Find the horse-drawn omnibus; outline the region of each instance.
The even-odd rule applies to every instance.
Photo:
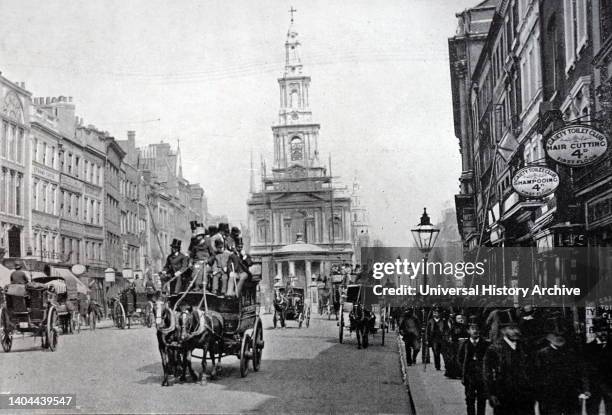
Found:
[[[260,266],[251,266],[251,279],[245,281],[239,297],[225,297],[206,292],[191,291],[168,296],[165,302],[161,299],[156,301],[155,318],[164,369],[164,381],[162,385],[168,385],[167,378],[173,371],[165,362],[169,361],[164,355],[170,349],[182,354],[184,358],[178,359],[183,365],[183,378],[187,366],[194,377],[189,358],[193,349],[203,349],[203,356],[194,356],[202,359],[202,374],[206,369],[206,361],[211,359],[213,366],[211,376],[216,375],[216,358],[220,359],[225,356],[234,355],[240,360],[240,377],[247,376],[250,365],[255,372],[259,370],[264,346],[262,322],[260,318],[260,305],[258,287],[261,275],[252,275],[255,269],[260,270]],[[210,352],[209,358],[205,355]]]
[[[381,345],[384,345],[385,338],[386,320],[384,309],[379,302],[378,297],[374,295],[371,286],[360,284],[351,284],[341,287],[341,312],[340,319],[338,323],[339,331],[339,342],[343,344],[344,336],[347,327],[350,335],[355,330],[359,348],[363,347],[367,348],[369,344],[369,335],[380,334],[381,340]]]
[[[15,331],[22,333],[31,333],[35,336],[40,336],[42,347],[51,351],[55,351],[58,344],[58,311],[57,294],[53,292],[44,284],[33,282],[26,285],[20,284],[10,284],[5,287],[4,293],[5,303],[0,309],[0,342],[5,352],[10,352],[13,342],[13,335]]]

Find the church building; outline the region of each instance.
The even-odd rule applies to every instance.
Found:
[[[251,255],[262,260],[262,288],[269,293],[275,282],[290,283],[297,287],[308,288],[314,276],[328,276],[332,264],[350,262],[353,254],[351,216],[351,197],[344,190],[334,189],[330,166],[324,166],[319,157],[318,145],[320,125],[313,121],[309,100],[311,78],[303,72],[298,35],[292,17],[285,44],[285,72],[278,80],[280,91],[280,106],[278,123],[272,127],[274,150],[273,166],[269,173],[264,162],[262,169],[260,190],[256,191],[252,188],[248,203],[248,225],[251,232]]]

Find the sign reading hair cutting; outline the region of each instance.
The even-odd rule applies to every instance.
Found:
[[[539,198],[552,194],[557,188],[559,184],[559,176],[553,170],[543,167],[525,167],[516,172],[512,180],[512,185],[516,192],[526,197]]]
[[[580,125],[581,126],[568,126],[561,129],[552,134],[548,139],[546,143],[546,150],[549,156],[554,160],[559,163],[573,167],[580,167],[592,163],[601,157],[606,151],[608,147],[608,141],[606,135],[593,127]]]

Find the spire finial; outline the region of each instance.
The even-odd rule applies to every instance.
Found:
[[[291,15],[291,23],[295,22],[294,21],[294,13],[297,12],[297,8],[296,10],[292,5],[289,11]]]

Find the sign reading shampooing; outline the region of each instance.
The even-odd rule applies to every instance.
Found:
[[[606,135],[593,127],[580,125],[582,126],[571,126],[565,127],[555,132],[546,142],[546,150],[549,156],[558,163],[574,167],[580,167],[592,163],[601,157],[606,151],[608,147],[608,141]]]
[[[557,188],[559,184],[559,176],[553,170],[543,167],[526,167],[519,170],[514,176],[512,180],[512,185],[516,192],[526,197],[539,198],[552,194]]]

